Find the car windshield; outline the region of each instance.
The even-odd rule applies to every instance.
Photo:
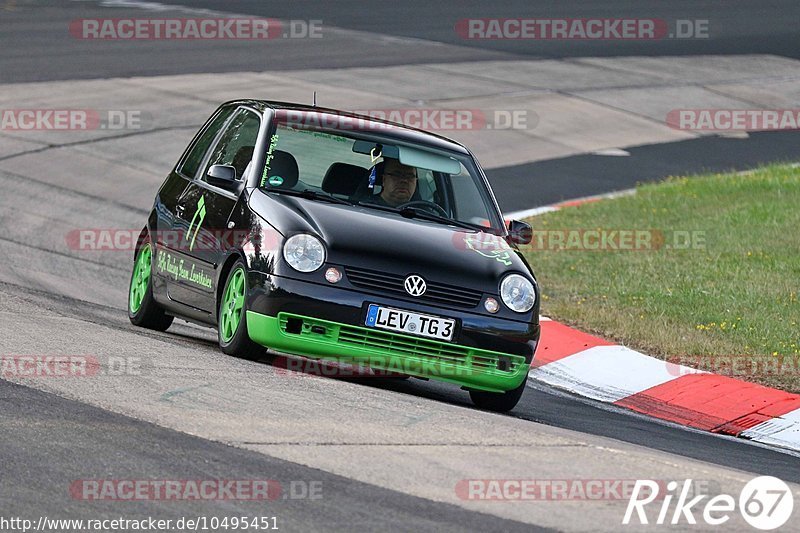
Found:
[[[494,233],[502,233],[502,223],[475,163],[470,156],[392,138],[390,126],[383,126],[379,133],[362,129],[342,130],[294,124],[279,120],[271,137],[264,170],[260,182],[261,187],[272,192],[299,195],[312,200],[333,201],[354,208],[371,207],[385,212],[464,227],[474,227]]]

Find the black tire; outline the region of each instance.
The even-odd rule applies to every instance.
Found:
[[[175,317],[166,314],[164,310],[155,300],[152,293],[152,257],[153,249],[148,235],[142,241],[137,249],[129,285],[128,304],[128,314],[130,322],[136,326],[159,331],[167,331]],[[139,268],[139,263],[145,250],[149,250],[150,258],[147,274],[146,286],[141,282],[143,273]],[[134,294],[134,284],[135,278],[139,278],[140,282],[138,288],[139,293]],[[134,304],[139,303],[138,307]]]
[[[251,340],[247,331],[246,306],[243,302],[239,311],[238,320],[230,336],[223,334],[223,314],[230,283],[238,276],[237,272],[241,272],[243,276],[243,296],[246,300],[247,290],[247,278],[244,260],[238,259],[229,270],[223,290],[218,303],[218,341],[221,351],[226,354],[249,359],[257,358],[264,354],[265,349]]]
[[[527,381],[527,375],[525,379],[517,388],[501,393],[494,393],[490,392],[473,390],[469,391],[470,397],[472,401],[478,408],[495,412],[509,412],[517,405],[525,389]]]

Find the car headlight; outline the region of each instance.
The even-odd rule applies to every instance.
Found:
[[[283,247],[283,252],[284,258],[289,265],[296,270],[302,272],[313,272],[322,266],[325,260],[325,247],[319,239],[309,234],[298,234],[287,239]]]
[[[533,284],[526,278],[518,274],[512,274],[505,277],[501,283],[500,288],[500,294],[503,301],[507,307],[516,312],[523,313],[530,311],[534,305],[536,300],[535,290]]]

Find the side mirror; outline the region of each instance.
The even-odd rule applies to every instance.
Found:
[[[234,167],[230,165],[212,165],[208,170],[206,176],[206,181],[210,184],[230,191],[234,191],[238,189],[240,182],[236,180],[236,171]]]
[[[514,243],[523,245],[528,244],[532,241],[532,227],[528,224],[524,222],[516,220],[512,220],[508,222],[509,238]]]

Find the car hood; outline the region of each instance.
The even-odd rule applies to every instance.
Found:
[[[503,238],[485,232],[473,231],[424,220],[403,218],[399,215],[364,207],[340,205],[279,194],[269,194],[256,189],[250,200],[251,208],[285,236],[303,232],[315,234],[323,240],[327,249],[327,262],[342,265],[404,275],[415,273],[428,279],[461,286],[480,288],[486,292],[496,293],[499,280],[508,272],[519,272],[533,280],[533,273],[518,250],[509,246]]]

